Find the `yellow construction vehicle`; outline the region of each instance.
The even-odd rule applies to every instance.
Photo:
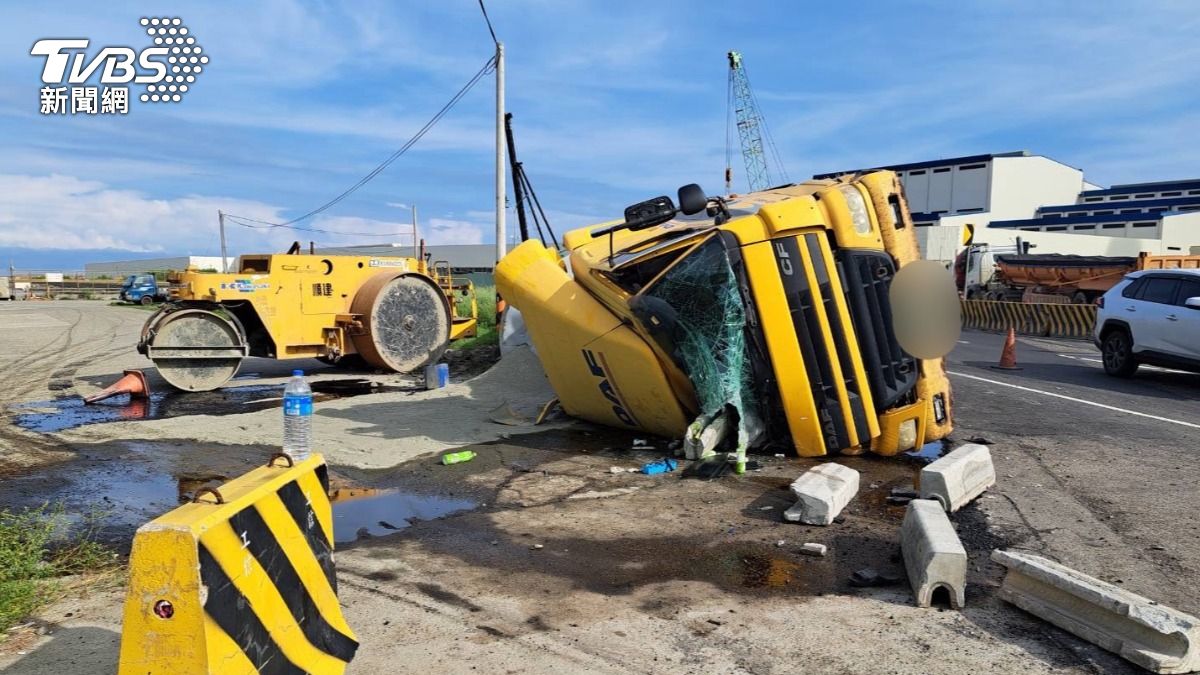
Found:
[[[624,220],[566,233],[563,254],[530,240],[513,249],[496,267],[497,291],[518,311],[565,412],[598,423],[686,440],[706,455],[723,438],[743,462],[746,449],[789,444],[802,456],[870,451],[889,456],[947,436],[952,428],[950,386],[940,358],[917,359],[902,348],[893,325],[889,289],[898,269],[920,257],[901,185],[893,173],[884,171],[851,178],[783,186],[742,196],[708,199],[697,185],[681,187],[678,208],[665,196],[627,207]]]
[[[330,256],[294,254],[242,255],[236,262],[238,273],[207,273],[192,269],[170,275],[170,301],[145,322],[137,350],[151,359],[166,382],[187,392],[217,389],[235,375],[243,358],[250,356],[280,359],[318,358],[331,363],[363,363],[379,369],[406,373],[438,360],[451,340],[475,335],[477,312],[473,283],[453,277],[445,261],[430,263],[420,251],[417,257]]]

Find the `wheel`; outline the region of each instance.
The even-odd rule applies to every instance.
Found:
[[[153,303],[153,297],[143,295],[139,301],[141,305],[147,306]]]
[[[1072,304],[1091,304],[1088,296],[1084,291],[1078,291],[1071,295],[1071,300]]]
[[[398,372],[410,372],[436,361],[448,346],[451,321],[449,305],[444,293],[433,281],[418,275],[392,277],[388,272],[369,279],[359,290],[352,304],[351,311],[362,316],[363,332],[352,337],[356,350],[368,364],[378,368]]]
[[[1127,378],[1133,376],[1139,365],[1132,351],[1132,340],[1128,332],[1122,329],[1116,329],[1107,334],[1102,343],[1102,360],[1106,373],[1113,376]]]
[[[185,309],[151,317],[156,324],[148,327],[153,334],[149,354],[163,379],[176,388],[186,391],[210,391],[223,385],[235,375],[245,354],[245,340],[239,326],[225,317],[204,309]]]

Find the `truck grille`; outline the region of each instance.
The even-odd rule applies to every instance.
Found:
[[[895,336],[888,293],[896,270],[891,258],[886,252],[852,249],[843,249],[838,252],[838,259],[853,325],[860,344],[864,367],[877,411],[882,411],[893,406],[915,387],[918,377],[917,360],[902,349]]]
[[[852,446],[838,394],[840,387],[846,390],[857,435],[861,443],[870,438],[858,382],[851,364],[848,340],[836,307],[837,299],[831,289],[830,272],[821,251],[821,240],[814,234],[780,239],[773,242],[775,256],[816,406],[827,453]],[[818,306],[823,306],[840,368],[835,367],[818,314]],[[812,268],[816,281],[815,289],[805,272],[805,268]]]

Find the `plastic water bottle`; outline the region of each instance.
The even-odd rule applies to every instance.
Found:
[[[313,408],[312,390],[304,378],[302,370],[295,370],[285,389],[283,410],[284,418],[283,451],[295,461],[302,461],[309,458],[311,451],[311,424]]]

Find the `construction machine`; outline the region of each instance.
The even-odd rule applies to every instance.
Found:
[[[468,279],[454,279],[447,261],[430,262],[423,250],[415,257],[299,255],[297,244],[289,254],[243,255],[236,260],[237,273],[209,273],[191,269],[170,275],[170,301],[149,318],[143,328],[137,350],[155,362],[160,375],[171,385],[186,392],[218,389],[235,375],[243,358],[252,356],[279,359],[317,358],[335,364],[359,363],[385,371],[410,372],[439,359],[451,340],[475,335],[477,309],[473,284]]]
[[[628,207],[624,219],[566,233],[562,252],[531,240],[513,249],[496,267],[497,291],[518,310],[564,412],[598,423],[702,444],[696,456],[703,457],[722,441],[744,463],[746,449],[789,446],[802,456],[872,452],[890,456],[948,436],[952,428],[952,392],[940,358],[916,358],[900,344],[893,318],[892,280],[903,267],[921,258],[901,184],[893,172],[882,171],[860,176],[787,185],[745,195],[708,199],[697,185],[679,189],[679,208],[665,195]],[[944,289],[957,313],[957,301],[948,272]]]

